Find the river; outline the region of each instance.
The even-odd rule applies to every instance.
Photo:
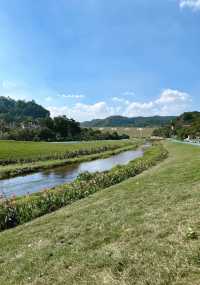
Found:
[[[100,159],[94,160],[94,161],[78,163],[41,171],[23,176],[0,180],[0,193],[7,197],[10,197],[14,195],[19,196],[40,191],[48,188],[52,188],[61,184],[67,183],[71,182],[76,179],[79,174],[86,171],[93,173],[97,171],[102,172],[110,169],[117,165],[124,165],[131,161],[135,159],[143,156],[143,149],[126,151],[121,153],[108,157],[110,158]]]

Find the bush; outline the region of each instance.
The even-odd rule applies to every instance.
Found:
[[[35,218],[54,211],[75,201],[86,197],[102,189],[112,186],[138,174],[161,161],[167,157],[168,153],[161,144],[156,144],[145,151],[144,157],[131,161],[128,165],[114,167],[112,170],[100,173],[99,172],[92,174],[87,172],[82,174],[72,183],[63,185],[58,187],[22,197],[2,200],[0,207],[0,230],[4,230],[29,221]]]

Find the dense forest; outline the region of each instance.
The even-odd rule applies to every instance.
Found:
[[[171,121],[171,123],[164,127],[159,128],[154,130],[153,135],[163,137],[175,137],[180,139],[184,139],[190,137],[191,139],[194,138],[200,137],[200,112],[186,112],[181,115],[175,119]]]
[[[158,127],[163,126],[167,124],[172,120],[176,118],[177,117],[171,116],[163,116],[143,117],[135,117],[131,118],[120,116],[113,116],[103,119],[98,119],[90,121],[83,122],[81,125],[85,127],[136,127],[140,128],[149,127]]]
[[[20,100],[16,101],[8,97],[6,97],[0,96],[0,120],[2,120],[8,123],[15,122],[20,122],[24,121],[28,119],[33,119],[45,118],[50,116],[50,112],[41,106],[37,104],[33,101],[26,102],[22,100]]]
[[[100,130],[96,130],[85,128],[81,128],[79,123],[72,119],[70,119],[65,116],[60,116],[53,118],[50,117],[50,112],[41,106],[37,104],[33,101],[27,102],[20,100],[16,101],[10,98],[0,97],[0,139],[14,140],[37,141],[60,141],[83,140],[98,140],[109,139],[113,140],[124,139],[130,138],[126,135],[120,135],[116,132],[112,133],[108,132],[101,132]]]

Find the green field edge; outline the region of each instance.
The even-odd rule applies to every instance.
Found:
[[[116,149],[109,150],[101,153],[97,153],[89,155],[85,155],[74,158],[68,159],[63,159],[51,160],[35,162],[22,164],[18,164],[5,166],[0,166],[0,180],[2,180],[8,178],[16,177],[22,175],[30,174],[39,171],[59,167],[76,163],[78,163],[90,161],[97,159],[103,158],[107,158],[113,155],[118,154],[122,152],[135,149],[141,145],[142,145],[142,141],[136,143],[131,141],[130,145],[121,147]]]
[[[92,173],[86,172],[82,174],[73,182],[60,185],[54,188],[23,196],[4,199],[0,200],[0,230],[5,230],[28,222],[41,216],[48,214],[77,201],[85,198],[99,191],[122,182],[143,172],[156,165],[160,162],[168,157],[168,152],[161,143],[157,143],[144,150],[144,154],[143,157],[132,160],[128,164],[121,166],[120,165],[113,167],[110,171]]]
[[[195,146],[174,143],[166,141],[163,146],[170,152],[168,158],[137,176],[126,180],[121,183],[105,189],[87,198],[78,201],[53,213],[41,217],[21,226],[0,233],[0,283],[8,285],[22,284],[21,285],[36,284],[47,285],[51,284],[58,285],[65,284],[80,285],[85,284],[102,285],[106,284],[113,285],[198,285],[200,278],[200,248],[199,244],[200,236],[199,210],[200,188],[200,148]]]

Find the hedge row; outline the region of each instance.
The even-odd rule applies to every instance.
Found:
[[[146,150],[144,156],[135,160],[124,166],[118,166],[113,168],[112,170],[100,173],[98,172],[93,174],[87,173],[82,174],[72,183],[63,185],[50,190],[47,190],[33,194],[18,198],[8,199],[1,202],[0,207],[0,230],[4,230],[24,223],[43,215],[54,211],[75,201],[86,197],[100,190],[116,184],[136,175],[156,164],[167,157],[168,153],[161,144],[156,144]]]

